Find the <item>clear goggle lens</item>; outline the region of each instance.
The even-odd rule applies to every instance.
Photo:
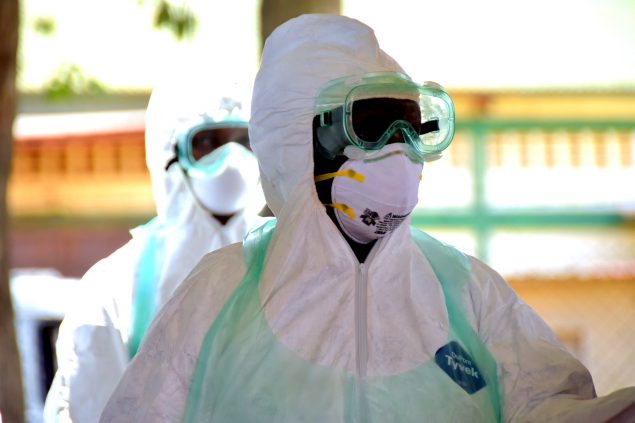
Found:
[[[421,155],[440,153],[450,144],[454,134],[454,107],[449,97],[443,90],[433,87],[419,86],[413,83],[393,86],[386,84],[360,86],[353,89],[347,97],[344,105],[345,113],[345,126],[346,132],[352,143],[364,149],[372,150],[379,149],[389,142],[407,142]]]
[[[417,159],[423,160],[438,156],[451,142],[454,135],[455,114],[452,100],[439,84],[430,82],[419,85],[403,74],[385,72],[342,78],[329,82],[321,91],[316,100],[316,113],[320,119],[317,135],[320,151],[329,159],[341,153],[346,146],[351,145],[367,150],[377,150],[383,148],[387,143],[398,142],[407,143]]]
[[[234,142],[241,145],[246,148],[250,149],[247,124],[240,122],[233,123],[222,122],[224,123],[205,124],[194,127],[181,137],[177,142],[178,161],[187,169],[194,167],[202,163],[202,159],[229,142]]]

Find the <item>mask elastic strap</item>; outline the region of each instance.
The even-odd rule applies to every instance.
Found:
[[[345,204],[341,203],[331,203],[329,204],[323,204],[324,206],[331,207],[347,215],[350,219],[355,220],[356,216],[353,209]]]
[[[337,177],[347,177],[352,179],[362,184],[365,180],[365,176],[351,169],[346,169],[340,171],[322,174],[314,177],[314,182],[319,182],[323,181]]]
[[[440,129],[439,123],[439,119],[432,119],[434,120],[429,120],[421,123],[421,127],[418,135],[422,135],[427,134],[433,132],[438,132]]]
[[[175,163],[178,163],[178,158],[176,156],[174,157],[168,161],[164,169],[165,169],[166,173],[167,172],[171,165]]]
[[[177,144],[174,144],[174,157],[169,160],[164,168],[166,172],[167,172],[171,165],[175,163],[178,163],[178,148]]]
[[[357,182],[362,183],[365,181],[365,176],[351,169],[346,169],[340,171],[327,173],[315,176],[314,179],[315,182],[319,182],[335,178],[336,177],[347,177],[352,179]],[[323,204],[324,206],[331,207],[347,215],[350,219],[354,220],[356,216],[353,209],[347,205],[342,203],[329,203],[327,204]]]

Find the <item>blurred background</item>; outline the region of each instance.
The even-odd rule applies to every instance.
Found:
[[[631,0],[438,1],[306,0],[109,0],[20,0],[16,116],[13,127],[13,151],[6,199],[9,219],[7,239],[14,313],[28,421],[39,421],[40,407],[55,369],[54,344],[58,324],[81,288],[79,278],[94,264],[130,239],[128,230],[153,218],[155,211],[144,153],[144,112],[153,83],[165,73],[187,68],[190,55],[206,59],[210,78],[237,75],[250,82],[256,74],[263,39],[281,22],[305,12],[339,13],[359,19],[373,27],[383,48],[397,59],[414,79],[435,81],[444,85],[455,101],[458,127],[454,142],[439,161],[426,164],[413,223],[442,240],[484,260],[501,273],[524,300],[540,314],[572,352],[590,369],[600,395],[635,383],[635,98],[635,3]]]

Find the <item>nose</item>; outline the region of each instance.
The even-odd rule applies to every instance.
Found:
[[[403,130],[397,129],[388,141],[387,144],[398,143],[402,143],[406,141],[404,141],[404,137],[402,131]]]

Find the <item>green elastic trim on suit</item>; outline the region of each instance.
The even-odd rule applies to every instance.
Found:
[[[466,318],[461,305],[462,293],[470,279],[471,267],[469,258],[459,251],[452,247],[442,243],[416,228],[411,227],[411,234],[413,239],[427,258],[435,274],[440,281],[445,298],[451,329],[466,349],[478,364],[487,383],[486,388],[489,392],[493,408],[496,412],[497,421],[501,421],[500,396],[496,361]]]
[[[160,262],[158,258],[156,230],[158,226],[156,217],[140,228],[145,235],[145,244],[138,264],[136,276],[136,282],[133,301],[131,331],[128,344],[128,352],[131,359],[135,356],[143,338],[157,310],[156,297],[156,284],[158,277],[158,272],[157,267]]]

